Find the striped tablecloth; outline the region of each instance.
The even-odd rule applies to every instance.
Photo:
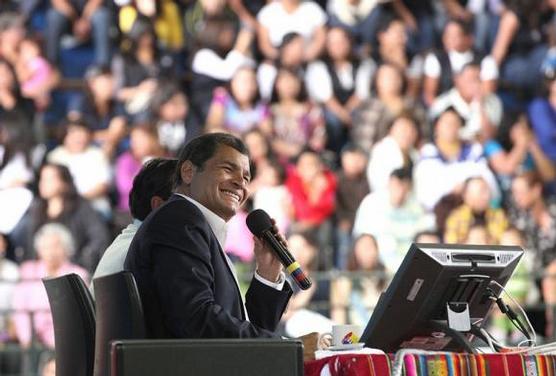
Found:
[[[418,376],[422,375],[435,376],[467,375],[471,376],[494,375],[529,375],[533,376],[556,375],[556,356],[534,355],[536,356],[508,354],[488,354],[478,355],[451,353],[430,355],[406,354],[403,358],[403,368],[401,374],[409,376]],[[394,358],[383,355],[357,355],[341,355],[322,359],[305,363],[305,376],[340,376],[393,375]]]

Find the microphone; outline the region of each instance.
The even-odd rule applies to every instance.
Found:
[[[256,236],[263,239],[270,247],[279,259],[282,264],[286,269],[287,273],[290,274],[298,286],[303,290],[310,288],[312,284],[311,280],[307,276],[302,270],[299,263],[296,261],[288,250],[280,241],[272,230],[273,226],[271,219],[265,211],[260,209],[256,209],[248,214],[246,221],[247,226],[251,232]]]

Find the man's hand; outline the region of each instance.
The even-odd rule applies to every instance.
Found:
[[[254,237],[254,252],[255,256],[257,273],[263,278],[271,282],[276,282],[278,280],[283,268],[279,260],[268,244],[263,240],[255,236]],[[280,235],[273,219],[272,220],[273,226],[272,231],[286,248],[287,244],[284,238]]]

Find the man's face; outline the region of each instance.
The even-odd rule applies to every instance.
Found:
[[[248,198],[248,184],[251,178],[248,157],[231,147],[223,145],[220,145],[213,157],[206,161],[201,170],[193,165],[190,172],[187,171],[187,161],[182,168],[182,178],[185,183],[190,184],[189,189],[189,195],[194,199],[226,221],[232,218]]]
[[[390,202],[392,206],[398,208],[402,206],[405,202],[408,195],[411,190],[411,185],[410,181],[400,179],[396,177],[392,176],[389,181],[388,189],[390,194]]]

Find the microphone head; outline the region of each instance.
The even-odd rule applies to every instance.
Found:
[[[247,226],[252,233],[256,236],[261,236],[263,232],[269,229],[273,226],[270,216],[262,209],[256,209],[251,212],[247,215],[246,222]]]

